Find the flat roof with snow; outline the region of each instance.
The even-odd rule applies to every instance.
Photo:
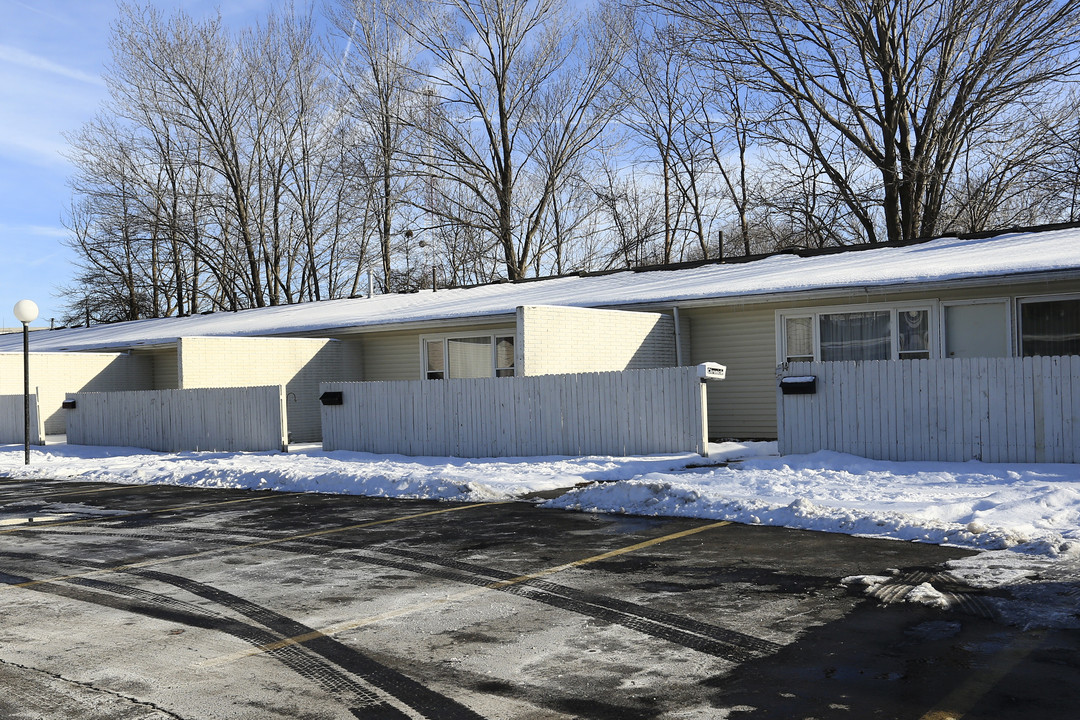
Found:
[[[458,320],[466,321],[512,315],[519,305],[544,305],[617,308],[680,302],[771,299],[778,294],[936,283],[1053,273],[1080,276],[1080,227],[1007,232],[988,237],[946,237],[919,243],[806,256],[780,254],[748,262],[711,263],[688,267],[659,268],[485,285],[476,287],[314,302],[177,318],[151,319],[35,333],[31,337],[32,351],[115,349],[169,344],[184,336],[255,336],[373,330],[402,325]],[[0,337],[0,351],[21,351],[21,336]]]

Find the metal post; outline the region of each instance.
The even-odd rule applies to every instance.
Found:
[[[23,324],[24,385],[24,456],[25,464],[29,465],[30,457],[29,443],[30,427],[29,380],[29,323],[37,319],[39,311],[38,307],[32,300],[24,299],[16,303],[13,310],[16,319]]]
[[[24,322],[23,327],[24,382],[24,464],[29,466],[30,460],[30,446],[29,448],[30,420],[29,381],[29,344],[28,340],[29,334],[28,323]]]

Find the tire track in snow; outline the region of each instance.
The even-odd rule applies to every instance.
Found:
[[[226,633],[256,647],[276,646],[267,654],[304,678],[317,683],[331,693],[346,693],[352,697],[350,711],[359,718],[405,718],[409,716],[386,702],[379,693],[385,693],[429,719],[477,720],[482,717],[450,698],[442,695],[341,643],[285,616],[229,593],[183,577],[151,570],[124,570],[129,574],[165,583],[210,600],[268,628],[264,629],[167,596],[113,582],[84,577],[68,578],[64,582],[74,587],[48,582],[40,582],[0,571],[0,583],[11,585],[32,584],[27,589],[193,627]],[[5,552],[0,555],[35,561],[49,561],[80,567],[104,567],[96,563],[31,554]],[[279,644],[282,636],[315,635],[304,643]]]

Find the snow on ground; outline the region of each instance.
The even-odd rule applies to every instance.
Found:
[[[882,462],[826,451],[808,455],[753,458],[724,467],[702,468],[692,472],[651,472],[620,483],[589,486],[568,493],[548,504],[566,509],[615,511],[635,514],[713,518],[742,522],[996,550],[1010,548],[1051,556],[1080,554],[1080,465],[1010,465],[973,462],[955,463]]]
[[[428,458],[323,451],[317,446],[304,446],[287,453],[157,453],[131,448],[70,446],[60,443],[32,449],[31,466],[23,466],[22,446],[0,446],[0,474],[9,477],[357,494],[373,496],[469,501],[502,500],[561,490],[546,506],[571,510],[705,518],[964,547],[984,552],[952,563],[949,571],[971,584],[992,587],[1028,582],[1035,576],[1080,581],[1080,465],[884,462],[824,451],[808,455],[777,457],[775,443],[713,443],[708,459],[691,453],[643,457],[554,457],[486,459]],[[936,601],[928,587],[908,598],[914,602]],[[35,508],[34,513],[71,512],[70,506]],[[19,509],[11,504],[0,508],[0,520]],[[1077,612],[1065,613],[1074,623]]]
[[[213,488],[271,489],[280,491],[341,493],[372,496],[467,501],[504,500],[585,483],[624,480],[645,474],[678,470],[704,459],[693,453],[644,457],[567,457],[470,459],[369,454],[343,451],[323,452],[318,445],[294,447],[290,453],[260,452],[238,453],[207,452],[159,453],[135,448],[77,446],[50,444],[42,448],[33,447],[30,466],[23,465],[23,447],[0,445],[0,475],[13,477],[146,484],[166,484]]]

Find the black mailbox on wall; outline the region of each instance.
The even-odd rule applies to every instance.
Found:
[[[816,394],[816,376],[795,376],[781,378],[780,383],[782,394],[787,395]]]
[[[339,391],[326,391],[320,397],[320,402],[324,405],[328,406],[333,405],[343,405],[343,392]]]

